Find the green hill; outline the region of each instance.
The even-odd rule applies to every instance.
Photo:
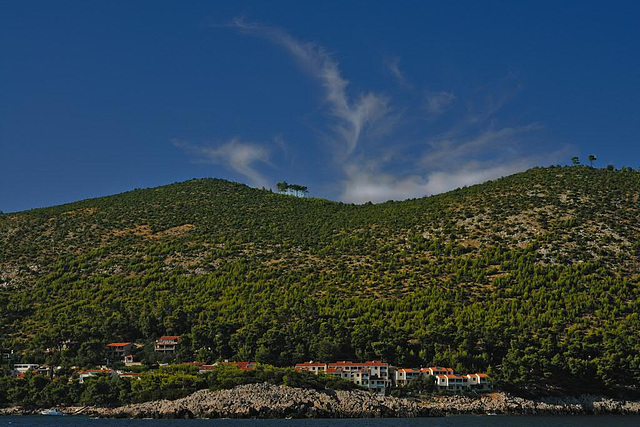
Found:
[[[31,211],[0,215],[0,347],[21,351],[25,359],[67,364],[90,364],[105,341],[122,340],[150,341],[167,332],[184,337],[183,358],[208,361],[229,358],[287,365],[306,360],[383,359],[403,367],[430,363],[449,365],[460,371],[489,371],[508,387],[520,389],[635,393],[640,382],[640,173],[602,170],[585,167],[541,168],[428,198],[380,204],[353,205],[276,194],[221,180],[201,179]],[[80,349],[69,354],[43,352],[66,338],[80,342]]]

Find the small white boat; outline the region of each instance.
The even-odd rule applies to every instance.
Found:
[[[49,408],[51,409],[41,411],[40,413],[41,415],[60,416],[64,416],[65,414],[58,408]]]

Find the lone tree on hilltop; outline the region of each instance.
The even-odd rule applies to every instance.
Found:
[[[588,156],[588,159],[590,163],[590,166],[593,167],[593,162],[597,160],[596,156],[592,154]]]
[[[579,157],[577,156],[575,156],[571,158],[573,165],[576,166],[580,165]]]
[[[299,197],[305,197],[308,193],[308,187],[296,184],[289,184],[285,181],[281,182],[277,182],[276,186],[278,190],[281,194],[293,195]]]
[[[285,181],[281,182],[278,182],[276,185],[277,188],[280,193],[285,193],[289,187],[289,184]]]

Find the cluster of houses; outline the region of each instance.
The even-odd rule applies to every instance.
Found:
[[[445,367],[407,368],[399,368],[382,361],[369,361],[360,363],[347,361],[341,361],[330,363],[309,361],[295,365],[295,369],[313,373],[333,376],[352,382],[361,387],[369,389],[384,396],[391,387],[406,387],[413,381],[433,381],[436,390],[457,392],[470,390],[477,391],[488,391],[493,389],[492,383],[488,375],[484,373],[478,373],[459,375],[454,373],[453,369]],[[105,346],[108,361],[119,361],[127,367],[142,365],[136,358],[134,354],[136,346],[131,342],[113,342]],[[141,374],[116,370],[104,366],[98,369],[91,369],[78,372],[81,384],[87,378],[103,375],[135,378]],[[154,344],[154,350],[159,354],[168,354],[175,353],[180,345],[180,336],[171,336],[167,335],[157,339]],[[199,373],[203,374],[215,368],[221,364],[232,364],[242,370],[250,370],[255,368],[255,362],[233,362],[225,361],[212,364],[196,363],[190,363],[198,368]],[[23,376],[29,371],[37,374],[52,375],[51,368],[34,364],[14,364],[13,371],[16,376]],[[66,341],[63,346],[71,346],[74,344]]]
[[[444,367],[410,368],[398,368],[381,361],[369,361],[361,363],[346,361],[331,363],[317,362],[312,361],[296,364],[294,369],[307,371],[317,374],[332,375],[353,382],[361,387],[369,389],[379,394],[385,394],[390,387],[406,387],[412,380],[423,379],[432,379],[437,389],[443,391],[488,391],[492,389],[492,384],[488,375],[484,373],[478,373],[462,375],[456,375],[453,369]]]
[[[125,365],[130,366],[135,365],[140,363],[135,362],[135,356],[131,353],[134,348],[134,343],[130,342],[114,342],[108,344],[105,346],[107,354],[108,360],[121,360]],[[154,346],[154,351],[159,354],[171,354],[176,352],[180,344],[180,336],[170,336],[162,336],[155,341]]]
[[[105,376],[125,378],[136,378],[140,376],[140,373],[129,372],[112,369],[104,366],[98,369],[91,369],[80,371],[78,377],[80,383],[83,383],[85,379],[100,376]],[[223,364],[233,365],[240,369],[245,371],[255,369],[256,365],[255,362],[233,362],[226,361],[222,362],[217,362],[211,365],[195,362],[187,363],[191,365],[198,367],[198,374],[204,374]]]
[[[102,366],[98,368],[82,370],[77,371],[78,381],[83,384],[86,379],[94,377],[103,376],[127,378],[137,378],[142,374],[135,372],[128,372],[124,370],[113,369],[107,366]],[[48,366],[44,366],[37,364],[23,363],[25,364],[13,364],[12,375],[23,379],[29,371],[33,374],[51,376],[55,368]],[[222,362],[217,362],[213,364],[207,364],[195,362],[186,363],[189,365],[196,366],[199,374],[204,374],[223,364],[236,366],[238,369],[246,371],[255,369],[257,363],[253,362],[235,362],[226,361]],[[166,366],[167,364],[161,364]]]

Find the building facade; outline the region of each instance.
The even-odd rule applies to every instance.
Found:
[[[157,341],[156,339],[154,348],[155,352],[162,353],[174,353],[177,349],[180,343],[180,336],[161,336]]]
[[[439,390],[454,391],[463,391],[469,389],[469,378],[465,376],[458,375],[452,374],[447,374],[443,375],[436,375],[436,384]]]
[[[125,355],[130,353],[134,345],[130,342],[117,342],[115,343],[110,343],[105,346],[107,354],[107,357],[113,361],[117,360],[121,360]]]

